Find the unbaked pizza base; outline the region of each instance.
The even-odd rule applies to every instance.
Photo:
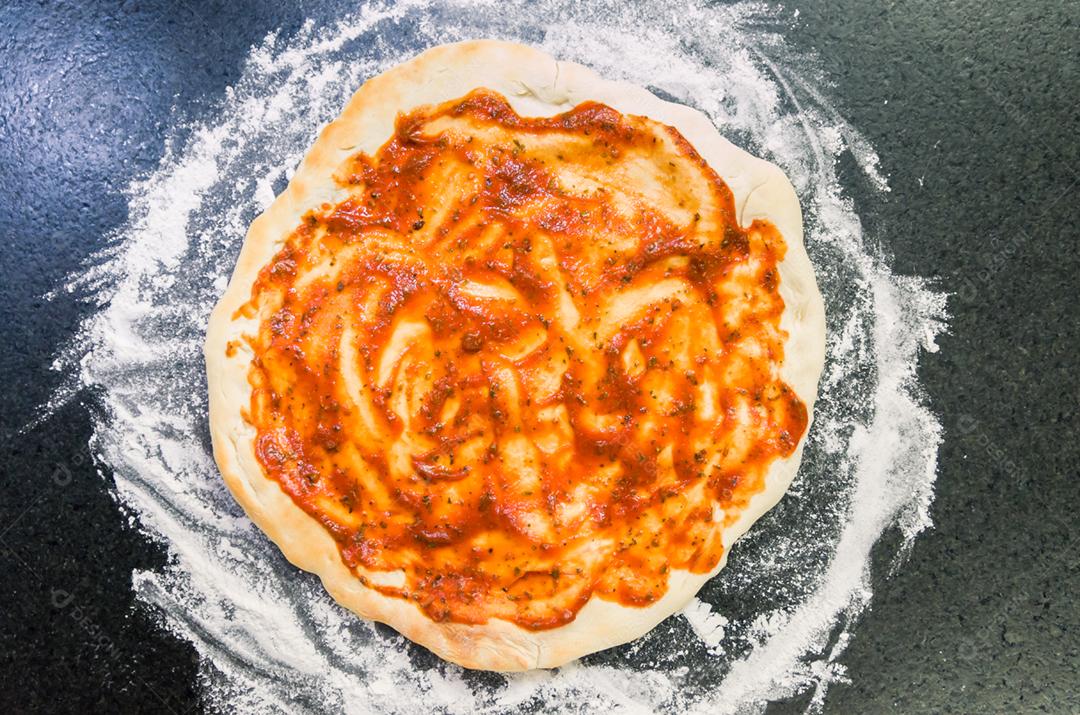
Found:
[[[237,317],[237,310],[248,301],[256,278],[308,211],[326,202],[336,204],[349,195],[331,179],[341,162],[360,151],[372,156],[392,136],[397,113],[462,97],[480,86],[503,94],[517,113],[524,116],[552,116],[590,99],[608,105],[624,114],[642,115],[677,128],[732,190],[739,224],[745,228],[756,218],[768,219],[780,230],[788,249],[779,267],[781,296],[786,304],[780,325],[788,334],[780,377],[800,396],[810,416],[824,359],[824,307],[803,242],[800,203],[782,170],[743,151],[722,137],[702,112],[662,100],[638,86],[603,79],[585,66],[559,61],[538,50],[505,41],[472,41],[436,47],[366,82],[351,99],[340,116],[323,130],[284,192],[251,224],[228,288],[210,317],[205,349],[208,374],[210,424],[215,456],[225,481],[248,515],[279,547],[292,564],[318,575],[335,600],[364,618],[381,621],[445,659],[469,668],[508,671],[556,667],[576,658],[638,638],[685,605],[708,579],[724,568],[732,544],[783,495],[798,469],[806,432],[791,457],[774,461],[767,472],[764,489],[751,498],[748,508],[723,532],[724,554],[718,566],[706,575],[672,570],[666,595],[648,607],[628,607],[594,597],[579,611],[574,621],[553,630],[531,631],[498,618],[481,625],[433,622],[413,603],[366,588],[342,561],[337,543],[320,523],[299,508],[275,481],[266,477],[254,453],[255,428],[242,417],[251,405],[250,364],[253,354],[242,336],[258,333],[258,318]]]

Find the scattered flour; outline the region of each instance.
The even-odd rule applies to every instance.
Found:
[[[681,612],[686,619],[697,636],[709,649],[711,653],[722,655],[723,650],[720,646],[725,636],[725,627],[729,622],[723,615],[712,610],[709,604],[695,597],[687,605]]]
[[[871,145],[830,106],[813,57],[795,52],[784,39],[795,17],[756,3],[711,7],[680,3],[466,2],[409,2],[369,6],[331,27],[306,26],[295,37],[270,36],[252,52],[237,83],[209,119],[186,127],[186,141],[169,147],[157,170],[128,188],[130,221],[88,267],[62,287],[97,307],[54,365],[70,378],[43,414],[91,386],[100,397],[92,439],[98,456],[115,474],[116,496],[172,557],[164,571],[135,573],[134,588],[167,628],[194,643],[201,657],[201,681],[209,708],[222,711],[399,713],[554,712],[758,712],[771,700],[808,692],[819,709],[829,685],[846,679],[840,659],[851,637],[848,629],[870,600],[870,549],[885,529],[896,524],[905,538],[894,567],[929,520],[940,432],[914,373],[920,352],[936,350],[933,337],[944,328],[944,297],[916,278],[895,276],[866,246],[858,209],[841,189],[835,168],[840,155],[849,154],[862,169],[871,194],[881,198],[889,189]],[[201,343],[209,310],[223,290],[249,221],[267,205],[316,135],[363,80],[431,45],[475,37],[503,37],[540,45],[556,56],[587,63],[608,77],[626,79],[704,110],[731,140],[785,168],[804,203],[807,242],[827,302],[829,345],[816,419],[800,473],[788,497],[736,547],[727,569],[683,611],[640,640],[553,671],[504,676],[464,671],[441,662],[384,627],[361,622],[334,604],[314,577],[295,570],[248,520],[226,491],[210,456]]]

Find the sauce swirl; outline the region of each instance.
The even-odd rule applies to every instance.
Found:
[[[355,155],[334,176],[349,197],[309,212],[258,277],[247,308],[261,315],[249,377],[253,390],[248,418],[256,430],[256,456],[267,475],[334,536],[343,560],[369,588],[414,602],[433,620],[480,624],[495,616],[534,630],[564,626],[593,596],[631,606],[648,606],[666,593],[670,569],[709,572],[723,555],[722,531],[761,489],[770,463],[793,452],[808,423],[805,405],[778,376],[785,352],[777,265],[785,253],[784,239],[768,221],[739,227],[730,190],[676,129],[591,102],[551,118],[522,118],[496,93],[480,89],[461,99],[399,115],[393,137],[373,156]]]

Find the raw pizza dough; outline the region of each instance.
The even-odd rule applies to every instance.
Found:
[[[778,167],[752,156],[725,140],[701,112],[665,101],[634,85],[605,80],[581,65],[558,61],[536,49],[507,42],[474,41],[436,47],[368,81],[357,91],[338,119],[325,128],[284,192],[251,226],[227,290],[211,316],[206,343],[211,431],[216,459],[227,484],[253,521],[273,539],[292,563],[319,576],[334,599],[364,618],[382,621],[445,659],[470,668],[510,671],[555,667],[586,654],[634,640],[683,607],[707,580],[720,571],[735,540],[780,499],[798,469],[806,430],[791,456],[771,463],[764,488],[723,532],[724,556],[709,574],[672,570],[666,595],[646,607],[630,607],[593,597],[568,624],[549,630],[529,630],[499,618],[475,625],[432,621],[413,603],[366,588],[343,563],[337,544],[323,526],[299,508],[275,481],[266,478],[254,451],[255,429],[245,418],[253,394],[248,375],[253,352],[242,337],[258,332],[259,317],[237,312],[250,299],[257,276],[308,211],[325,203],[336,204],[348,194],[331,178],[342,163],[360,151],[373,156],[392,135],[397,113],[462,97],[481,86],[503,95],[521,116],[553,116],[591,99],[629,115],[642,115],[676,128],[731,188],[739,224],[745,228],[757,217],[772,221],[787,243],[786,255],[779,265],[781,295],[785,304],[780,326],[788,333],[781,377],[803,401],[810,416],[824,357],[824,308],[803,243],[800,207],[792,186]]]

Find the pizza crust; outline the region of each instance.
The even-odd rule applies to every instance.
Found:
[[[445,659],[469,668],[508,671],[556,667],[581,656],[633,640],[685,606],[703,584],[723,568],[733,542],[782,497],[798,469],[806,432],[792,456],[774,461],[769,469],[764,490],[753,496],[747,509],[723,532],[724,556],[710,574],[672,571],[666,596],[647,607],[635,608],[593,598],[579,611],[574,621],[553,630],[531,631],[497,618],[480,625],[433,622],[415,604],[365,588],[346,566],[331,535],[264,474],[254,454],[255,429],[243,417],[252,399],[248,375],[252,352],[240,336],[257,333],[259,319],[237,316],[237,310],[250,299],[254,281],[307,211],[325,202],[336,203],[348,195],[331,178],[342,161],[360,151],[373,155],[393,134],[395,116],[401,111],[458,98],[481,86],[504,95],[516,112],[524,116],[548,116],[564,112],[586,100],[602,102],[625,114],[643,115],[677,128],[732,190],[740,226],[747,226],[756,218],[767,218],[781,231],[788,248],[780,267],[780,292],[786,304],[780,325],[788,334],[781,377],[804,402],[810,416],[824,359],[824,306],[803,244],[801,210],[794,190],[780,168],[748,154],[724,139],[701,112],[662,100],[636,85],[605,80],[584,66],[555,60],[539,50],[505,41],[472,41],[436,47],[366,82],[351,99],[340,116],[324,129],[284,192],[251,224],[228,288],[210,317],[205,348],[208,375],[210,424],[215,456],[225,481],[250,518],[268,535],[295,566],[319,575],[332,598],[364,618],[381,621]]]

